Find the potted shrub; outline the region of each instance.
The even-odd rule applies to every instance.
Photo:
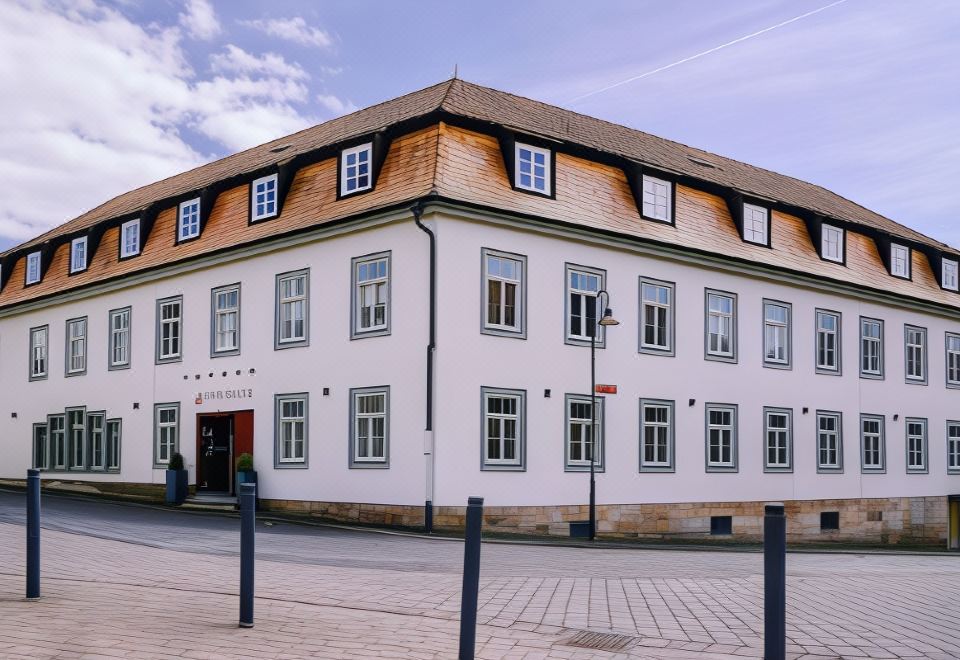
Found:
[[[179,505],[183,503],[187,497],[188,491],[188,473],[185,468],[183,456],[179,453],[174,453],[169,462],[166,472],[166,503],[171,504]]]
[[[237,458],[235,462],[236,472],[236,494],[239,499],[241,485],[245,483],[257,484],[257,473],[254,468],[252,453],[242,453]]]

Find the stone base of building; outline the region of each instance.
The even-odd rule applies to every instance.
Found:
[[[948,501],[946,496],[862,499],[798,500],[785,502],[788,543],[822,543],[837,542],[883,544],[945,544],[948,532]],[[764,502],[721,502],[717,503],[642,504],[597,505],[597,535],[607,538],[650,540],[706,540],[740,542],[762,542]],[[304,514],[327,520],[350,523],[418,528],[423,526],[423,506],[317,502],[286,500],[261,500],[264,509]],[[570,522],[588,519],[588,508],[585,504],[564,506],[530,506],[486,507],[484,511],[484,529],[489,532],[529,535],[569,536]],[[465,507],[440,506],[434,508],[434,529],[438,531],[459,531],[464,527]],[[728,518],[730,534],[711,534],[712,518]],[[723,529],[727,520],[718,520],[712,524]],[[823,524],[830,528],[835,520],[837,529],[824,529]]]

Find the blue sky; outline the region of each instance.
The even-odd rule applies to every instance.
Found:
[[[938,239],[960,245],[960,2],[940,0],[913,3],[891,0],[822,0],[558,2],[441,2],[130,0],[6,0],[0,5],[0,173],[5,183],[0,200],[0,250],[8,248],[123,192],[233,152],[450,77],[456,64],[462,78],[569,108],[814,182]],[[723,48],[630,82],[623,82],[726,44]],[[764,30],[825,7],[821,11],[770,30]]]

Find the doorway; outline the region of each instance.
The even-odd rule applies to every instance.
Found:
[[[239,411],[226,413],[197,414],[197,477],[196,482],[198,492],[229,494],[235,494],[235,471],[234,464],[236,457],[243,453],[253,453],[252,423],[253,411]]]
[[[948,495],[948,548],[952,550],[960,550],[960,495]]]

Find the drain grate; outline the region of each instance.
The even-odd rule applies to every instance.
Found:
[[[581,631],[572,637],[562,642],[562,645],[608,651],[622,651],[627,649],[634,645],[638,640],[636,637],[610,633],[600,633],[588,631]]]

